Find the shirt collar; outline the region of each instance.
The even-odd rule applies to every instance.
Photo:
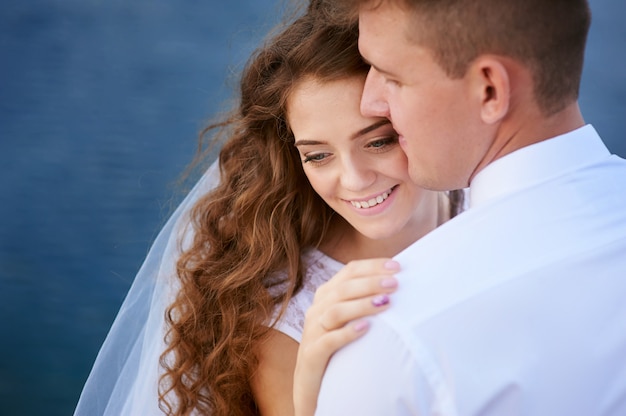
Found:
[[[489,200],[523,188],[528,187],[577,168],[607,157],[611,154],[592,125],[586,125],[575,130],[535,144],[524,147],[501,158],[488,165],[475,176],[470,185],[470,208],[477,206]]]

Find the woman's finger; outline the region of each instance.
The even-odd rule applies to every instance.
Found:
[[[344,301],[371,296],[382,293],[391,293],[395,291],[398,285],[397,279],[392,275],[374,275],[372,276],[354,278],[347,280],[336,281],[334,277],[319,287],[314,296],[313,304],[332,304]]]
[[[323,329],[327,331],[335,330],[344,326],[348,323],[364,317],[378,313],[387,309],[390,303],[390,295],[386,293],[382,293],[353,300],[337,303],[329,306],[323,309],[311,309],[307,312],[306,321],[313,323],[316,319]]]
[[[334,278],[335,280],[340,281],[353,278],[357,276],[386,275],[397,273],[400,269],[399,263],[389,258],[375,258],[373,259],[369,259],[355,260],[348,263],[340,270]]]

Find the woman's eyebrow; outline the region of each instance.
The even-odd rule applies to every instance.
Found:
[[[382,119],[377,122],[372,124],[357,132],[352,136],[352,139],[359,137],[377,129],[382,126],[389,124],[391,122],[387,119]]]
[[[366,127],[353,134],[351,137],[352,140],[368,133],[375,130],[384,125],[390,124],[390,121],[387,119],[382,119]],[[299,147],[297,146],[314,145],[325,145],[329,142],[318,140],[312,140],[304,139],[295,141],[294,146]]]
[[[324,141],[314,140],[299,140],[294,143],[294,146],[297,146],[295,147],[306,145],[323,145],[328,144],[328,143]]]

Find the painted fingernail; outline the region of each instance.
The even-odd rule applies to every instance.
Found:
[[[384,268],[390,270],[400,270],[400,265],[397,261],[391,260],[389,260],[384,263]]]
[[[380,282],[380,286],[384,288],[393,288],[397,287],[398,283],[396,278],[392,277],[384,277]]]
[[[363,320],[356,322],[353,327],[353,329],[357,332],[361,332],[368,328],[369,326],[369,322],[366,320]]]
[[[372,299],[372,304],[377,307],[380,307],[385,305],[389,303],[390,300],[388,295],[384,294],[380,294],[382,295],[378,295],[373,298]]]

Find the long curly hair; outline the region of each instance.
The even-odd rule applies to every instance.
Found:
[[[195,237],[190,247],[182,253],[177,265],[180,289],[173,304],[167,309],[166,320],[169,327],[166,340],[168,346],[160,358],[164,373],[160,381],[160,407],[170,415],[187,415],[193,412],[215,415],[249,415],[257,413],[249,381],[257,366],[256,348],[267,336],[276,305],[284,305],[303,286],[304,268],[301,258],[303,248],[318,246],[324,239],[334,213],[311,188],[304,173],[286,118],[286,100],[295,83],[309,74],[324,80],[346,77],[367,71],[356,50],[357,29],[325,25],[308,13],[298,19],[253,54],[242,74],[239,109],[220,125],[229,129],[229,136],[219,154],[221,180],[217,187],[198,201],[190,213]]]
[[[259,414],[249,384],[258,364],[257,347],[268,335],[276,309],[284,311],[288,301],[302,288],[305,270],[301,257],[303,249],[320,246],[334,221],[341,221],[314,191],[306,178],[286,117],[286,102],[291,92],[304,78],[311,77],[326,82],[365,74],[368,68],[359,55],[357,47],[358,30],[356,25],[329,25],[313,4],[307,12],[271,38],[253,54],[242,73],[238,108],[218,126],[229,131],[219,154],[220,184],[199,200],[190,213],[195,238],[176,264],[181,289],[166,313],[168,328],[166,338],[167,348],[161,356],[161,365],[164,369],[159,388],[160,408],[170,415],[208,414],[237,416]]]

